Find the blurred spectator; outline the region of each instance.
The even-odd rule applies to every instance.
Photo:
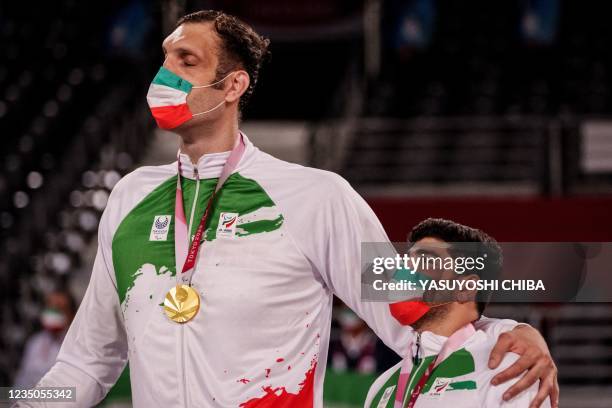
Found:
[[[26,343],[24,355],[13,386],[21,388],[32,388],[52,366],[55,362],[58,353],[64,337],[76,311],[76,304],[71,294],[67,291],[58,291],[49,294],[46,299],[46,305],[41,314],[40,319],[42,330],[32,335]]]
[[[110,51],[116,55],[124,55],[134,57],[142,55],[143,51],[147,49],[146,38],[152,27],[152,19],[150,15],[151,9],[141,0],[132,0],[121,9],[114,18],[109,27],[108,41]]]
[[[338,314],[337,320],[340,326],[340,333],[338,337],[330,342],[330,361],[331,369],[338,372],[349,371],[357,372],[363,374],[368,374],[376,372],[376,362],[375,355],[377,338],[368,327],[365,322],[358,317],[354,312],[344,305]]]
[[[436,14],[436,8],[433,0],[404,0],[391,6],[394,11],[393,15],[396,20],[393,25],[391,42],[393,47],[401,54],[409,53],[413,50],[424,49],[430,44],[433,33]]]
[[[559,18],[559,0],[527,0],[524,5],[521,24],[521,33],[525,42],[531,45],[539,46],[543,46],[552,44],[557,34]]]

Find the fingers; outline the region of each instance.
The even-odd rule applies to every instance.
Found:
[[[535,367],[540,357],[539,352],[535,349],[527,352],[514,362],[511,366],[494,376],[491,382],[494,385],[498,385],[517,377],[529,370],[532,371]],[[531,379],[534,373],[528,378]],[[539,378],[539,375],[534,378]]]
[[[537,394],[530,406],[530,408],[536,408],[540,406],[546,399],[546,398],[550,397],[551,405],[552,408],[559,408],[559,387],[557,379],[557,368],[553,363],[553,368],[551,372],[546,376],[546,379],[541,379],[539,389]]]
[[[498,340],[490,354],[489,361],[489,369],[496,369],[502,360],[504,355],[511,349],[514,344],[515,340],[515,336],[509,332],[503,332],[498,338]]]
[[[501,384],[524,373],[524,375],[504,393],[503,399],[508,401],[540,380],[538,392],[531,403],[530,408],[537,408],[549,397],[553,408],[558,407],[559,391],[557,380],[557,369],[545,343],[540,334],[533,328],[521,328],[520,334],[518,329],[501,334],[489,357],[489,367],[493,369],[497,368],[509,350],[519,354],[520,358],[509,367],[494,377],[490,382],[494,385]],[[539,337],[543,346],[537,342]],[[533,333],[528,331],[535,332],[535,342]]]
[[[560,390],[558,382],[556,365],[555,365],[553,381],[553,387],[552,391],[550,395],[551,403],[552,408],[558,408],[559,406],[559,400]]]
[[[558,408],[558,399],[559,391],[558,384],[556,380],[556,368],[554,373],[551,372],[545,379],[540,380],[539,390],[533,401],[531,401],[530,408],[539,408],[541,404],[543,404],[546,399],[550,397],[551,403],[552,408]]]
[[[509,400],[528,388],[533,385],[536,381],[550,372],[550,367],[545,360],[539,359],[535,365],[529,363],[529,370],[523,375],[519,381],[514,384],[505,392],[503,396],[504,400]],[[548,395],[547,391],[544,395]]]

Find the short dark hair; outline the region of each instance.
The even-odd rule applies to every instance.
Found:
[[[476,246],[479,248],[471,248],[482,254],[486,253],[487,258],[486,267],[483,271],[474,271],[481,279],[493,279],[497,277],[501,271],[503,263],[503,256],[501,248],[496,240],[481,230],[460,224],[450,220],[438,218],[429,218],[417,224],[411,231],[408,237],[408,241],[413,243],[427,237],[433,237],[451,243],[473,242],[483,244]],[[478,314],[481,316],[490,299],[490,293],[484,291],[479,297],[483,301],[477,301]],[[455,256],[464,248],[450,248],[449,252]]]
[[[241,98],[239,105],[241,109],[245,107],[253,92],[259,76],[259,72],[263,63],[270,55],[268,49],[270,41],[260,35],[249,25],[237,18],[219,11],[209,10],[202,10],[182,16],[177,22],[176,27],[188,23],[198,23],[211,22],[221,41],[221,49],[218,55],[219,63],[216,72],[216,81],[220,80],[239,64],[247,72],[250,78],[250,85]]]

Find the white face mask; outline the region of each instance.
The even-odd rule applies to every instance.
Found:
[[[187,103],[187,96],[193,89],[206,88],[212,87],[226,80],[233,72],[233,71],[220,80],[210,84],[197,86],[192,85],[190,82],[174,73],[162,66],[154,78],[148,90],[147,99],[152,114],[160,128],[165,129],[172,129],[177,127],[191,119],[195,116],[203,115],[213,111],[224,105],[225,99],[212,108],[202,112],[192,113]]]

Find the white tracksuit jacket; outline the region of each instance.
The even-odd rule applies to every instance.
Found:
[[[174,210],[177,164],[140,168],[123,178],[113,190],[99,225],[99,246],[87,292],[63,344],[55,365],[38,385],[50,386],[76,386],[77,407],[94,406],[105,396],[129,361],[134,407],[193,407],[322,406],[322,394],[330,330],[333,293],[351,307],[387,345],[402,354],[411,330],[401,326],[390,316],[387,304],[360,301],[360,243],[389,241],[376,215],[348,183],[336,174],[281,161],[257,149],[245,136],[246,150],[239,164],[222,189],[211,214],[192,283],[202,296],[201,310],[192,321],[181,325],[170,321],[160,306],[168,289],[175,285],[174,232]],[[184,208],[188,221],[194,208],[193,233],[229,152],[205,155],[197,163],[200,180],[196,187],[194,165],[182,154]],[[483,319],[477,326],[495,335],[514,327],[514,321]],[[232,231],[217,231],[221,211],[238,214],[237,227]],[[172,216],[168,229],[158,229],[153,221]],[[48,403],[57,408],[62,404]]]

